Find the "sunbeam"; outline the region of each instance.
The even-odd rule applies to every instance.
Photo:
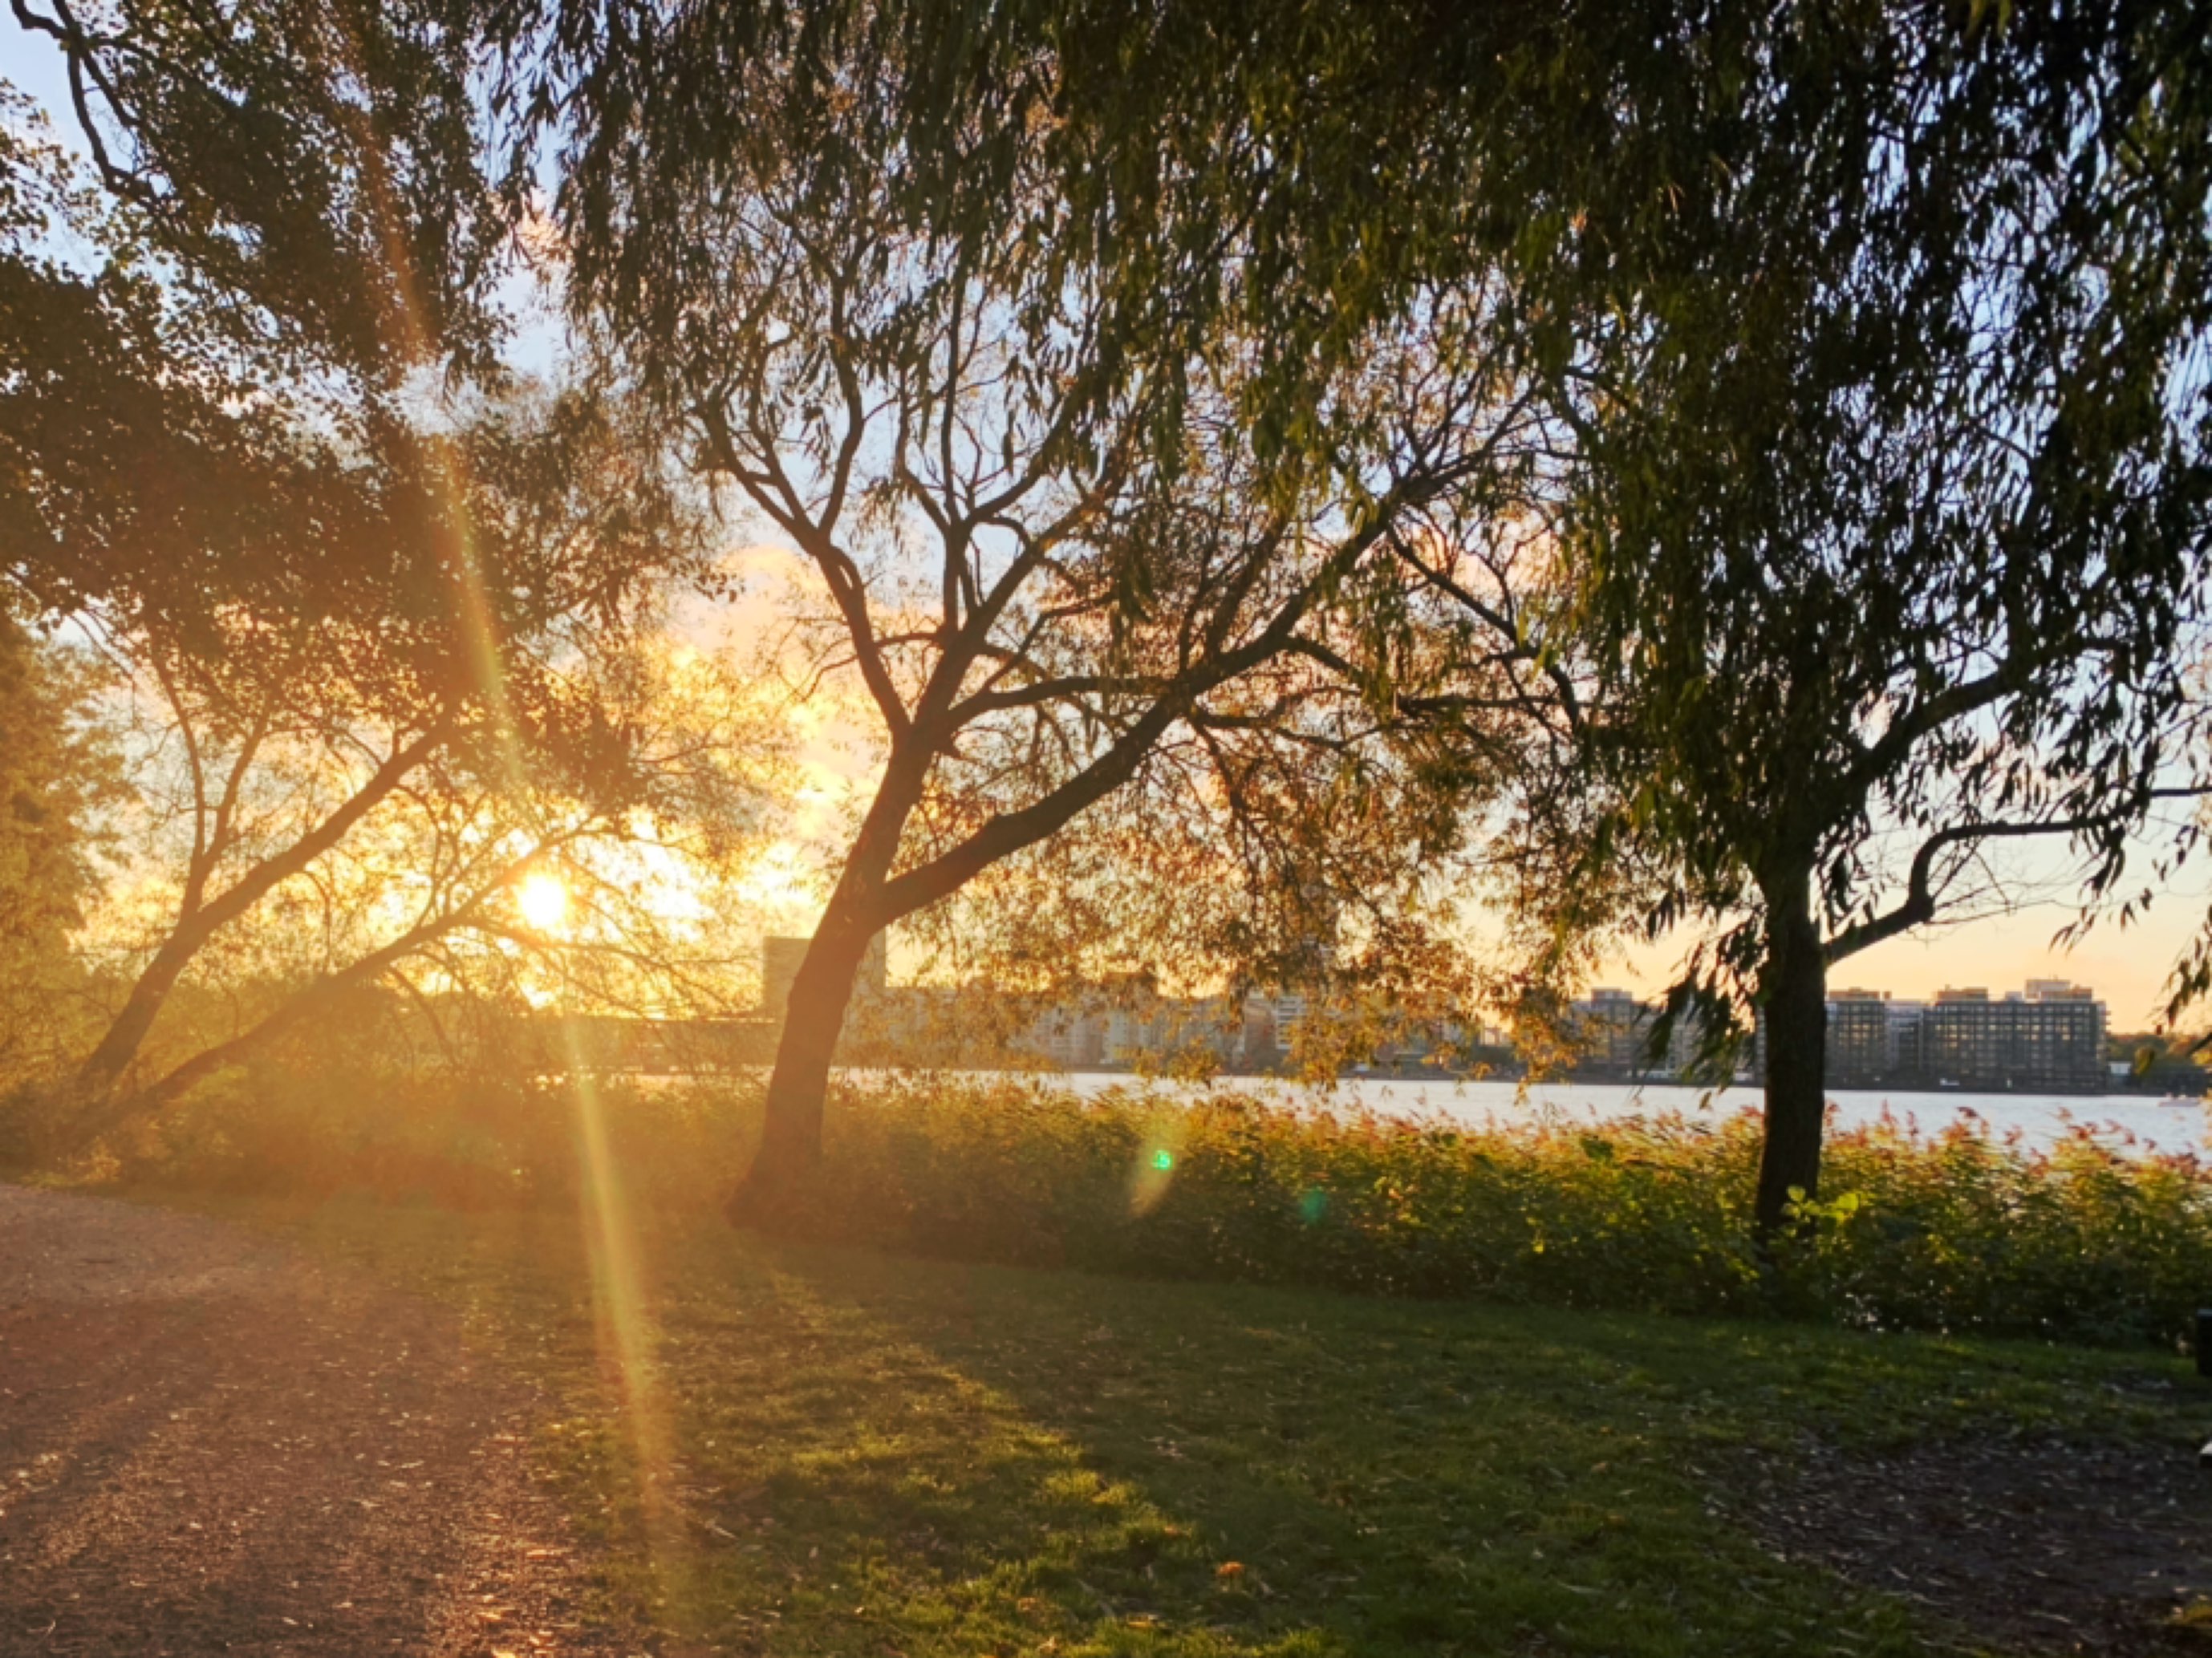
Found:
[[[617,1163],[609,1145],[602,1098],[574,1019],[559,1020],[566,1055],[584,1203],[581,1216],[593,1292],[594,1324],[603,1375],[610,1376],[619,1393],[653,1588],[662,1607],[679,1606],[690,1556],[673,1485],[672,1436],[655,1352],[656,1327],[647,1306],[635,1230]]]
[[[559,1019],[570,1087],[584,1199],[581,1218],[594,1286],[595,1325],[604,1370],[611,1372],[620,1389],[655,1588],[666,1603],[683,1542],[670,1502],[670,1442],[653,1352],[653,1327],[639,1271],[635,1236],[606,1135],[603,1104],[573,1018]],[[484,713],[502,781],[519,800],[527,799],[529,769],[509,691],[507,666],[475,537],[468,485],[452,446],[438,451],[437,476],[444,500],[447,554],[461,640]],[[394,304],[386,315],[403,361],[421,364],[432,355],[416,276],[380,155],[374,141],[363,144],[364,185],[392,282]],[[525,919],[540,931],[550,931],[568,915],[568,895],[556,876],[544,872],[526,877],[516,897]]]

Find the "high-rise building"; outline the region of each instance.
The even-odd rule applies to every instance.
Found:
[[[1587,996],[1570,1005],[1574,1035],[1583,1052],[1582,1064],[1592,1069],[1626,1075],[1642,1069],[1650,1011],[1630,992],[1614,987],[1594,987]]]
[[[1888,999],[1886,993],[1851,988],[1832,991],[1826,1005],[1826,1072],[1829,1084],[1844,1087],[1877,1085],[1892,1073],[1894,1060]]]
[[[1628,1078],[1683,1078],[1698,1065],[1701,1031],[1698,1017],[1686,1014],[1675,1019],[1663,1054],[1654,1054],[1651,1045],[1663,1007],[1640,999],[1626,990],[1596,987],[1587,998],[1570,1004],[1571,1023],[1584,1054],[1580,1064],[1593,1071]]]
[[[1887,1004],[1888,1077],[1894,1079],[1919,1078],[1925,1071],[1923,1051],[1924,1019],[1928,1010],[1927,1004],[1915,1000],[1890,999]]]
[[[787,1013],[791,987],[810,942],[807,938],[769,936],[763,938],[761,947],[761,1012],[769,1017],[780,1019]]]
[[[2106,1008],[2091,990],[2062,980],[2035,980],[2025,990],[1994,997],[1985,987],[1949,987],[1938,992],[1931,1003],[1893,999],[1885,993],[1852,988],[1835,989],[1826,999],[1826,1072],[1828,1085],[1843,1089],[1952,1086],[1995,1090],[2100,1091],[2110,1079],[2104,1057]],[[1764,1074],[1766,1032],[1761,1020],[1754,1048],[1757,1069]]]
[[[1972,1088],[2086,1091],[2103,1089],[2110,1077],[2105,1060],[2106,1008],[2087,989],[2058,981],[2037,981],[2024,993],[2011,993],[1995,999],[1983,987],[1941,991],[1921,1022],[1921,1070],[1938,1084]]]
[[[1096,1066],[1106,1058],[1107,1019],[1096,1010],[1076,1004],[1058,1004],[1042,1009],[1033,1018],[1020,1043],[1065,1069],[1079,1069]]]
[[[1277,1062],[1293,1048],[1300,1026],[1309,1013],[1309,999],[1302,993],[1278,989],[1247,994],[1241,1005],[1242,1046],[1245,1058],[1256,1065]]]

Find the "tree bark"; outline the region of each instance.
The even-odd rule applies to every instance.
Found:
[[[1816,1197],[1820,1168],[1825,1108],[1826,969],[1817,920],[1813,913],[1810,872],[1799,869],[1765,886],[1767,958],[1761,982],[1761,1000],[1765,1028],[1765,1129],[1755,1204],[1755,1224],[1760,1237],[1771,1236],[1790,1224],[1789,1208],[1796,1195]]]
[[[124,1004],[94,1049],[79,1066],[71,1081],[70,1094],[90,1107],[107,1099],[138,1053],[167,998],[205,939],[195,926],[173,933],[133,985]]]
[[[793,980],[784,1023],[766,1095],[762,1139],[750,1167],[727,1205],[730,1219],[740,1223],[770,1219],[794,1187],[821,1161],[825,1100],[830,1069],[865,955],[878,930],[865,919],[861,902],[841,887],[823,917]]]

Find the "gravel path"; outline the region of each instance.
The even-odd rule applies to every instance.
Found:
[[[528,1654],[639,1650],[580,1611],[585,1564],[552,1497],[533,1486],[526,1449],[539,1400],[465,1341],[447,1312],[216,1222],[117,1202],[0,1185],[0,1654]]]

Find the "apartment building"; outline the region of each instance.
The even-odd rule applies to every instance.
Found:
[[[1984,987],[1940,991],[1919,1022],[1918,1070],[1939,1086],[2059,1091],[2100,1091],[2110,1079],[2105,1057],[2106,1010],[2089,989],[2060,981],[2033,981],[2023,990],[1994,997]]]

